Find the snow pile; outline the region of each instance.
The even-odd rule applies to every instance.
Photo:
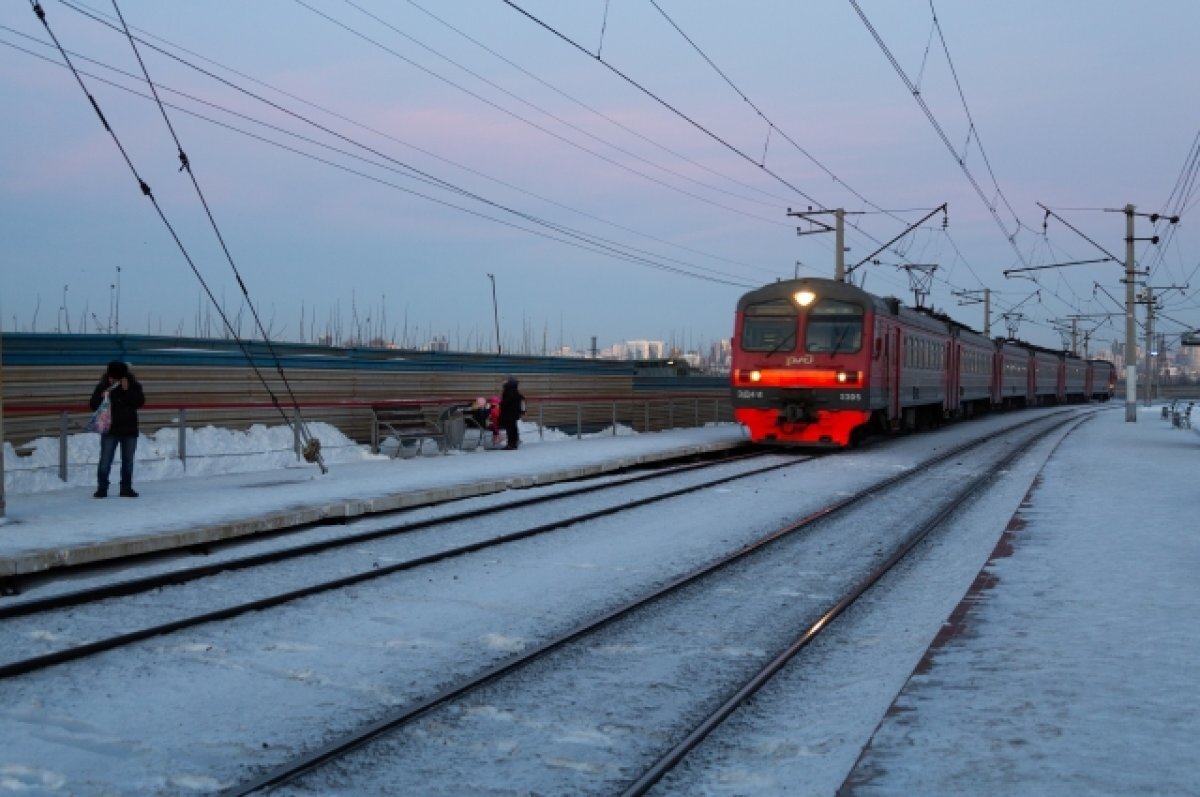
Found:
[[[185,442],[186,464],[179,456],[179,429],[166,426],[151,434],[143,433],[140,437],[136,455],[135,480],[142,481],[277,469],[297,465],[292,429],[286,425],[268,426],[256,424],[243,432],[211,426],[187,429]],[[100,437],[94,433],[69,434],[66,439],[67,482],[59,479],[60,441],[58,437],[42,437],[21,448],[32,452],[27,456],[18,456],[11,443],[4,443],[5,493],[34,493],[95,484]],[[330,424],[317,422],[308,424],[310,434],[320,440],[322,456],[329,463],[356,462],[374,458],[368,447],[355,443]],[[119,475],[119,451],[114,462],[111,477]]]
[[[308,465],[297,457],[292,429],[287,425],[269,426],[257,424],[242,432],[213,426],[187,429],[185,443],[186,463],[180,459],[178,427],[165,427],[140,437],[136,454],[135,478],[137,482],[271,470]],[[95,485],[100,436],[94,433],[76,433],[66,437],[67,481],[59,479],[60,438],[43,436],[22,447],[22,455],[18,455],[11,443],[3,443],[5,494],[26,494]],[[369,446],[355,442],[329,423],[308,423],[309,434],[320,441],[322,456],[327,465],[388,459],[401,443],[392,437],[380,442],[381,455],[371,454]],[[521,421],[521,445],[577,439],[575,435]],[[423,456],[438,456],[437,446],[431,441],[420,447]],[[581,435],[585,439],[614,436],[612,426],[598,432]],[[416,455],[418,446],[408,440],[399,455],[406,457]],[[120,470],[120,453],[116,454],[110,478],[116,480]],[[616,436],[637,434],[628,426],[617,426]]]

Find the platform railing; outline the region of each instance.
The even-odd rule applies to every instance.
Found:
[[[607,433],[613,436],[693,427],[734,421],[728,397],[678,394],[652,397],[527,397],[527,411],[523,421],[535,423],[540,440],[552,429],[581,440],[585,434]],[[247,428],[253,424],[278,425],[285,421],[275,406],[244,403],[219,405],[203,404],[184,406],[147,405],[139,413],[142,430],[177,429],[177,458],[186,472],[188,461],[213,456],[238,456],[242,454],[199,455],[188,452],[188,430],[222,425],[223,416],[232,422],[226,428]],[[307,421],[331,423],[350,438],[355,446],[365,445],[378,454],[381,432],[372,425],[372,407],[379,407],[380,402],[329,403],[302,404],[298,411]],[[83,434],[90,413],[85,406],[64,407],[24,407],[23,412],[57,413],[58,477],[67,482],[70,468],[95,466],[96,461],[70,462],[70,436]],[[448,406],[464,406],[463,398],[442,398],[431,401],[416,402],[400,400],[392,403],[398,406],[409,404]],[[294,431],[291,449],[299,462],[303,459],[299,428]],[[17,446],[18,457],[30,446]],[[289,420],[294,421],[298,414],[293,408]],[[47,470],[54,466],[42,466],[32,470]],[[355,427],[352,434],[343,426]]]

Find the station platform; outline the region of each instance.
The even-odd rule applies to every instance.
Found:
[[[134,482],[139,498],[119,498],[115,483],[106,499],[93,498],[94,487],[69,487],[57,491],[7,495],[6,517],[0,520],[0,579],[179,548],[336,519],[343,519],[608,473],[647,463],[730,449],[747,442],[741,426],[731,425],[672,430],[652,434],[592,437],[584,441],[529,442],[516,451],[482,450],[404,459],[374,458],[368,461],[332,463],[324,475],[316,465],[303,463],[279,470],[141,482],[135,469]],[[120,463],[114,463],[112,475],[115,479]]]
[[[1123,404],[1100,412],[1063,439],[1041,468],[982,571],[931,644],[875,730],[837,794],[841,797],[1020,795],[1127,797],[1131,795],[1200,795],[1200,773],[1195,751],[1200,729],[1200,531],[1200,493],[1195,476],[1200,466],[1200,430],[1171,425],[1158,405],[1137,407],[1136,422],[1127,422]]]

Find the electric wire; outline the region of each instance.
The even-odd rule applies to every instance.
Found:
[[[253,92],[162,48],[135,36],[142,44],[234,90],[338,139],[359,148],[433,184],[440,188],[511,214],[535,224],[555,228],[561,232],[567,229],[564,225],[553,223],[486,198],[476,193],[435,176],[351,138],[271,100]],[[69,0],[60,0],[65,6],[73,9],[109,28],[116,29],[112,24],[78,7]],[[687,276],[741,286],[746,283],[712,278],[697,274],[679,271]],[[581,238],[600,238],[572,230],[571,235]],[[691,267],[720,274],[716,270],[694,265]]]
[[[1011,205],[999,186],[998,180],[979,135],[979,131],[969,108],[964,91],[952,58],[949,49],[942,27],[932,0],[928,0],[933,20],[933,25],[941,42],[948,66],[958,93],[965,114],[969,124],[969,130],[968,137],[974,137],[979,152],[998,196],[1002,199],[1007,209],[1019,226],[1024,226],[1015,210]]]
[[[417,62],[302,0],[292,1],[321,18],[430,76],[519,121],[569,146],[599,159],[619,169],[641,177],[669,190],[675,191],[691,198],[765,223],[783,227],[791,226],[785,222],[766,218],[702,196],[645,173],[562,135],[505,107]],[[641,157],[630,151],[598,138],[593,134],[517,96],[478,73],[458,65],[473,76],[514,99],[523,103],[581,134],[613,148],[625,155],[653,167],[662,169],[680,178],[745,201],[761,202],[707,185]],[[402,32],[392,28],[398,34],[415,41]],[[375,20],[383,24],[376,16],[364,11]]]
[[[183,107],[167,103],[168,107],[208,123],[315,162],[457,211],[526,233],[602,255],[690,277],[707,278],[690,272],[683,268],[670,268],[652,258],[658,258],[689,268],[704,270],[730,279],[709,280],[740,287],[751,287],[754,283],[746,282],[733,275],[597,237],[598,242],[609,244],[608,250],[587,245],[579,240],[570,240],[522,225],[429,195],[265,137]],[[441,188],[436,183],[414,177],[389,164],[372,161],[360,155],[247,116],[215,104],[160,85],[162,89],[305,142],[384,170]],[[150,100],[148,95],[80,69],[82,74],[143,99]],[[59,66],[63,64],[0,39],[1,43]],[[621,247],[646,256],[641,257],[622,252]],[[105,67],[129,77],[133,76],[111,67]],[[575,237],[582,238],[582,233]]]
[[[413,0],[406,0],[410,5],[453,32],[558,95],[625,132],[662,151],[714,176],[769,197],[780,203],[787,203],[787,198],[772,193],[732,176],[718,171],[703,162],[690,157],[640,132],[547,81],[447,21]]]
[[[964,157],[960,155],[924,99],[875,28],[865,14],[856,0],[848,0],[881,50],[911,94],[969,182],[1022,263],[1028,265],[1015,241],[1016,236],[1024,225],[1016,218],[1017,229],[1010,233],[997,212],[994,202],[988,199],[977,179],[967,166]]]
[[[591,54],[587,49],[565,34],[510,0],[501,0],[504,4],[575,49],[601,64],[607,69],[686,122],[720,145],[744,160],[754,165],[774,179],[811,203],[823,209],[828,208],[795,185],[723,138],[674,106],[608,62]]]
[[[736,266],[768,272],[768,270],[758,266],[682,245],[601,217],[529,190],[442,156],[391,134],[363,124],[299,97],[217,63],[157,37],[152,37],[231,72],[244,79],[250,80],[369,132],[389,139],[425,155],[494,183],[613,228],[689,253]],[[413,175],[396,168],[370,160],[364,157],[253,117],[162,84],[157,84],[162,89],[187,99],[305,142],[372,165],[404,175],[410,179],[436,186],[436,182]],[[171,106],[197,118],[304,157],[311,157],[301,150],[284,146],[205,116],[191,112],[179,106]],[[76,60],[82,60],[132,79],[139,80],[136,76],[112,66],[68,50]],[[1,39],[0,43],[58,66],[63,64]],[[442,203],[449,207],[502,224],[507,223],[494,217],[475,213],[452,203]],[[149,97],[91,73],[84,72],[93,78],[130,92],[145,99]],[[51,45],[0,24],[0,29],[46,46]],[[705,267],[658,255],[674,262],[704,271]],[[328,165],[335,165],[323,160],[313,159]],[[526,227],[513,227],[530,232]],[[388,184],[400,190],[407,189]],[[415,194],[424,198],[423,194]]]
[[[128,152],[100,108],[98,103],[90,92],[72,61],[51,27],[44,11],[38,0],[30,0],[32,9],[57,49],[106,130],[138,184],[140,192],[148,198],[177,247],[225,322],[231,328],[228,321],[186,247],[155,197],[150,187],[140,175]],[[251,366],[262,378],[242,341],[235,338]],[[287,416],[275,401],[276,408],[287,422]]]
[[[1194,192],[1195,188],[1195,169],[1188,170],[1187,166],[1185,164],[1185,169],[1181,173],[1178,181],[1177,182],[1177,192],[1173,192],[1173,195],[1178,192],[1178,201],[1184,209],[1192,207],[1195,202],[1195,196]],[[971,137],[975,138],[976,142],[982,151],[982,146],[979,141],[978,131],[974,129],[974,124],[973,120],[970,120],[970,112],[968,107],[967,107],[965,98],[963,95],[961,84],[959,84],[957,74],[954,74],[955,81],[958,88],[961,100],[962,100],[964,109],[968,115],[968,119],[971,121],[972,131],[968,137],[968,142]],[[1073,295],[1076,300],[1080,298],[1077,292],[1073,289],[1069,283],[1062,282],[1064,283],[1059,286],[1058,290],[1052,291],[1047,290],[1048,297],[1053,296],[1067,304],[1070,304],[1063,296],[1059,295],[1059,291],[1067,290],[1066,292]],[[952,237],[947,234],[945,236],[944,244],[948,245],[954,249],[956,256],[956,260],[952,261],[952,265],[961,260],[969,269],[971,266],[970,262],[966,260],[962,253],[958,248]],[[375,163],[360,156],[345,152],[346,151],[334,148],[335,151],[344,156],[357,158],[366,162],[371,163],[372,168],[385,169],[396,171],[392,166],[379,163]],[[934,15],[934,20],[935,28],[942,39],[943,49],[945,49],[947,58],[949,61],[950,57],[948,48],[945,43],[945,38],[943,33],[940,28],[940,24],[936,18],[936,12],[933,8],[932,1],[930,4],[930,8]],[[1016,237],[1016,232],[1013,235],[1009,237],[1010,245],[1012,245],[1017,254],[1018,260],[1023,263],[1027,263],[1031,261],[1022,256],[1022,252],[1017,248]],[[1168,231],[1163,233],[1163,240],[1169,242],[1173,242],[1176,230],[1173,226],[1166,229]],[[512,225],[511,223],[498,220],[494,217],[483,214],[482,215],[492,221],[503,224],[509,224],[509,226],[513,226],[518,229],[521,229],[527,232],[532,232],[521,225]],[[555,229],[554,222],[550,222],[543,219],[539,219],[535,222],[531,221],[530,223],[544,224],[546,229],[549,230]],[[994,207],[989,207],[989,209],[992,213],[994,217],[1000,225],[1002,230],[1007,231],[1004,227],[1002,222],[1000,222]],[[934,279],[937,283],[945,285],[952,285],[953,283],[939,276]],[[425,178],[418,177],[413,175],[402,172],[396,172],[405,175],[406,179],[416,179],[425,182]],[[1164,256],[1163,254],[1167,247],[1165,246],[1158,250],[1157,255],[1158,262],[1162,260]],[[991,168],[991,164],[987,162],[988,172],[992,178],[993,184],[996,183],[994,174]],[[344,169],[355,174],[354,170],[346,169],[342,165],[329,162],[328,163],[336,168]],[[372,175],[360,174],[363,177],[381,182],[378,178]],[[430,180],[435,181],[431,184],[437,185],[441,181],[437,178],[430,176]],[[312,157],[303,151],[293,150],[305,157]],[[756,109],[756,112],[761,114],[754,105],[748,98],[744,97],[749,104]],[[407,189],[389,183],[392,187],[407,191]],[[407,164],[400,164],[399,169],[409,168]],[[283,146],[274,142],[268,141],[266,142],[274,146]],[[1018,231],[1023,225],[1018,217],[1017,221],[1018,223]],[[1191,163],[1195,160],[1194,156],[1190,156],[1188,163]],[[768,123],[768,135],[770,135],[772,126]],[[927,247],[931,245],[932,241],[926,241],[925,246]],[[774,131],[780,133],[781,135],[785,135],[784,133],[776,128]],[[126,157],[127,162],[132,168],[132,164],[129,160],[127,154]],[[322,146],[329,146],[318,142],[312,142]],[[952,62],[950,67],[952,72],[955,70]],[[1004,204],[1007,205],[1007,198],[1004,196]],[[237,131],[247,135],[254,135],[252,134],[248,134],[243,131]],[[444,190],[453,190],[451,189],[439,186]],[[1193,269],[1192,274],[1194,276],[1197,270]],[[293,133],[287,132],[287,135],[296,135]],[[357,146],[362,146],[354,142],[350,142]],[[481,215],[474,211],[465,211]],[[658,3],[653,3],[657,9],[658,7]],[[89,101],[95,102],[91,98],[89,94]],[[556,240],[560,240],[552,235],[550,236]],[[1200,265],[1199,263],[1195,269],[1200,269]],[[515,7],[510,1],[508,5]],[[712,64],[713,68],[717,69],[716,65]],[[317,160],[321,162],[326,162],[318,158]],[[421,8],[414,3],[412,4],[418,8]],[[735,86],[734,88],[741,93],[739,89]],[[379,157],[387,158],[386,156],[380,155]],[[1042,284],[1035,280],[1035,284]],[[140,175],[138,177],[139,183],[141,180]],[[985,154],[984,158],[986,163],[987,159]],[[533,234],[542,234],[537,232],[533,232]],[[981,193],[981,198],[986,200]],[[458,209],[462,210],[464,209],[458,206]],[[1030,253],[1029,257],[1033,257],[1032,253]],[[102,120],[104,115],[100,114]],[[1003,197],[1002,191],[999,195]],[[348,3],[353,6],[354,6],[354,3]],[[599,58],[599,53],[597,53],[597,58]],[[507,207],[504,211],[508,212]],[[954,151],[952,146],[951,148],[952,152]],[[1170,199],[1167,204],[1170,205]],[[692,122],[689,118],[687,121]],[[99,113],[99,109],[97,108],[97,112]],[[229,128],[233,130],[237,128]],[[948,140],[945,141],[949,145]],[[980,193],[979,189],[976,193]],[[1010,206],[1008,210],[1012,210]],[[691,277],[695,275],[687,275]],[[134,173],[137,176],[136,170]],[[485,177],[487,175],[480,175]],[[682,36],[682,31],[680,31],[680,32]],[[720,72],[719,68],[717,72]],[[996,188],[999,188],[997,184]],[[819,202],[814,204],[820,204]],[[576,245],[574,242],[572,245]],[[67,5],[70,6],[69,2]],[[261,140],[267,140],[265,139],[260,139]],[[522,10],[518,8],[517,10]],[[573,209],[567,208],[569,210]],[[86,87],[85,92],[86,94]]]
[[[769,130],[777,132],[797,150],[832,179],[866,204],[882,212],[886,212],[846,183],[785,132],[772,123],[761,110],[749,98],[675,22],[657,3],[651,0],[652,4],[677,31],[769,126]],[[824,205],[806,194],[765,165],[765,161],[756,161],[749,155],[726,141],[630,77],[610,63],[597,56],[592,56],[613,73],[682,119],[743,159],[750,162],[787,187],[800,193],[806,199],[824,209]],[[581,52],[591,55],[586,49],[566,35],[510,0],[503,0],[506,5]],[[850,226],[876,244],[880,241],[852,222]],[[962,260],[980,285],[984,284],[968,261]],[[897,256],[904,257],[903,252],[897,252]]]
[[[177,133],[163,104],[116,0],[112,0],[113,6],[156,104],[176,146],[181,170],[187,173],[210,223],[211,227],[230,266],[264,342],[274,362],[278,374],[291,400],[295,416],[294,421],[284,412],[274,391],[258,369],[227,317],[220,311],[221,316],[271,400],[289,427],[298,434],[305,447],[306,456],[318,465],[323,474],[328,471],[320,453],[319,442],[310,434],[307,424],[303,419],[298,401],[283,368],[277,352],[263,324],[211,209]],[[196,276],[207,289],[207,285],[197,270]]]

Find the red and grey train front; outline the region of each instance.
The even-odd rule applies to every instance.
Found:
[[[836,281],[812,278],[777,282],[746,294],[738,303],[732,349],[732,400],[735,418],[748,428],[752,441],[821,446],[847,446],[871,417],[869,382],[870,351],[867,309],[873,304],[870,295],[853,286]]]

